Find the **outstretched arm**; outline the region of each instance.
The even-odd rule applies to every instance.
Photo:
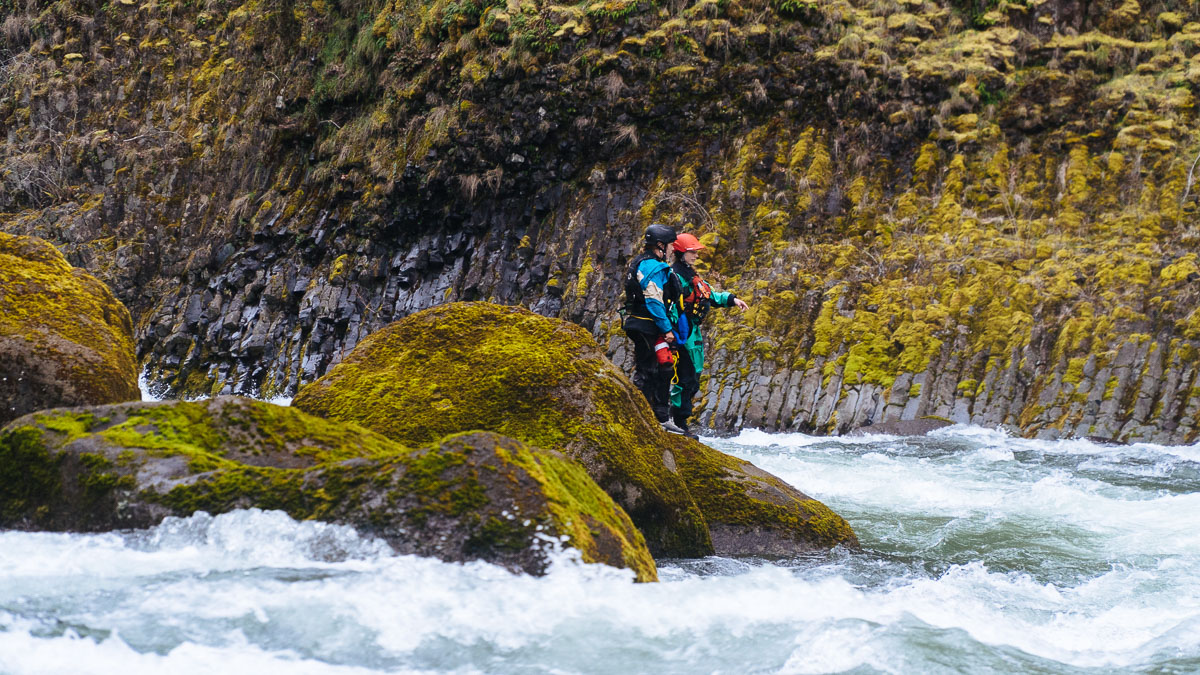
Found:
[[[737,297],[731,292],[712,292],[712,299],[714,305],[721,307],[731,307],[735,306],[742,310],[748,309],[748,305],[745,301]]]

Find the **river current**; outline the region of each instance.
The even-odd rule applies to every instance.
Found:
[[[836,439],[747,431],[732,439],[704,438],[708,444],[749,460],[831,506],[851,522],[864,548],[786,560],[659,560],[661,584],[633,584],[630,572],[580,563],[563,551],[545,578],[522,577],[484,563],[460,565],[392,553],[387,546],[339,526],[294,521],[280,512],[249,511],[169,520],[153,530],[101,535],[0,532],[0,673],[531,673],[1167,673],[1200,671],[1200,447],[1104,446],[1085,441],[1033,441],[973,427],[952,427],[921,438],[874,436]]]

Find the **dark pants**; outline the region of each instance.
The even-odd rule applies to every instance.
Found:
[[[680,397],[680,407],[671,407],[671,413],[674,423],[683,428],[687,428],[687,421],[693,413],[693,400],[700,388],[699,377],[689,353],[687,349],[682,348],[677,351],[679,358],[675,368],[678,376],[678,383],[682,390]]]
[[[649,402],[656,418],[659,422],[668,421],[670,408],[670,386],[674,371],[671,365],[660,366],[653,348],[659,336],[643,332],[626,330],[627,335],[634,343],[635,372],[632,380]]]

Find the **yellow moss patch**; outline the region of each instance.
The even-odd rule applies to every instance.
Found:
[[[105,403],[140,399],[130,314],[103,283],[81,270],[71,267],[57,249],[42,240],[0,233],[0,349],[22,364],[28,378],[23,387],[48,386],[57,390],[62,399],[41,400],[42,407]],[[13,418],[9,410],[0,420]]]

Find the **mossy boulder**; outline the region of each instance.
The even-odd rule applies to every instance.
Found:
[[[140,399],[130,313],[103,283],[80,269],[73,268],[53,245],[39,239],[0,233],[0,425],[31,411],[50,407],[112,403]]]
[[[292,405],[313,414],[358,423],[403,443],[422,444],[452,433],[487,429],[540,447],[558,450],[582,463],[592,478],[628,512],[656,556],[693,557],[715,553],[788,555],[843,544],[858,546],[850,527],[827,508],[752,465],[659,428],[643,396],[607,358],[589,333],[574,324],[547,318],[521,308],[482,303],[451,303],[409,316],[366,338],[341,364],[299,392]]]
[[[656,580],[655,564],[642,538],[625,513],[569,458],[491,433],[459,434],[415,451],[359,426],[320,419],[290,408],[234,397],[224,397],[202,402],[151,402],[50,410],[22,417],[0,431],[0,527],[60,531],[102,531],[153,526],[167,516],[186,516],[198,511],[217,513],[251,507],[282,510],[297,519],[313,519],[352,525],[362,533],[384,539],[398,552],[434,556],[448,561],[485,560],[516,570],[539,574],[547,567],[547,552],[559,544],[578,548],[584,560],[631,568],[642,581]]]

